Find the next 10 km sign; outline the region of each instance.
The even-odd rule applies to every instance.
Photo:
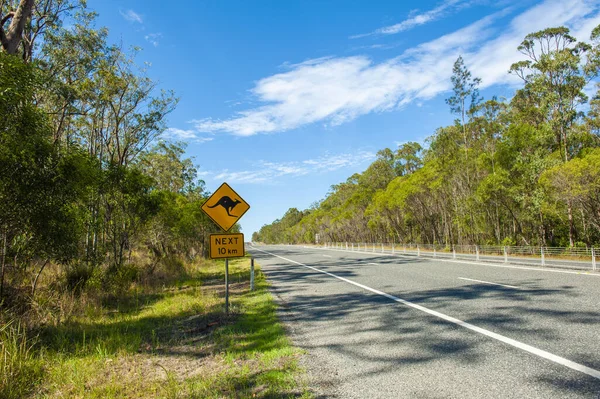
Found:
[[[222,258],[245,257],[244,246],[244,235],[241,233],[234,233],[230,234],[210,234],[210,258],[215,259]]]

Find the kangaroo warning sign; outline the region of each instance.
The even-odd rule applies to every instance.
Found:
[[[230,230],[233,225],[245,214],[250,207],[250,205],[241,198],[227,183],[223,183],[202,206],[201,209],[218,225],[226,232]]]
[[[242,233],[232,233],[230,234],[210,234],[210,258],[214,259],[223,258],[245,257],[244,246],[244,237]]]

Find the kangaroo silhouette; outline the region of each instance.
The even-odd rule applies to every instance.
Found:
[[[226,211],[228,216],[233,217],[238,217],[229,213],[233,210],[232,209],[238,204],[242,202],[238,200],[233,200],[228,196],[222,196],[214,205],[210,206],[206,206],[209,208],[214,208],[218,206],[222,206]]]

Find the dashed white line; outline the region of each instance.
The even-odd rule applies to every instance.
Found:
[[[502,284],[497,283],[489,282],[481,280],[471,279],[470,278],[458,277],[458,279],[465,280],[482,283],[487,284],[494,285],[511,288],[516,289],[520,288],[515,286]]]
[[[299,262],[253,247],[253,249],[284,260],[288,262],[302,266],[327,275],[389,299],[413,308],[473,331],[543,358],[577,371],[583,373],[600,380],[600,371],[559,356],[516,340],[471,324],[439,312],[411,302],[356,282]]]
[[[377,267],[378,263],[371,262],[367,264],[372,265],[376,265]]]

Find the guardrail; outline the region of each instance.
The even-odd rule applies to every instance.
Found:
[[[486,246],[464,245],[449,246],[430,244],[401,244],[379,243],[336,243],[324,243],[321,247],[357,251],[403,255],[421,257],[428,257],[450,259],[458,259],[476,261],[486,261],[546,267],[554,267],[598,271],[597,257],[600,252],[600,248],[590,247],[586,248],[554,247],[510,246]]]

